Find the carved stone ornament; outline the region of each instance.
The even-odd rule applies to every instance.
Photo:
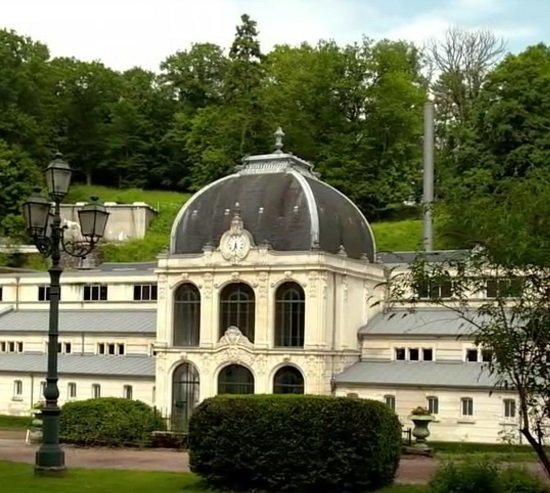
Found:
[[[217,346],[234,346],[238,345],[251,348],[254,346],[245,335],[240,331],[238,327],[234,326],[229,326],[226,330],[224,334],[220,339]]]
[[[244,228],[244,224],[239,211],[239,204],[235,203],[235,208],[229,229],[221,237],[219,246],[222,256],[227,260],[233,263],[237,263],[242,260],[248,255],[253,244],[253,239],[251,233]]]

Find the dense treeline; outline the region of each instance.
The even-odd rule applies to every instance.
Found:
[[[437,107],[437,187],[439,198],[450,203],[472,194],[492,193],[502,180],[530,175],[534,168],[547,169],[550,115],[549,48],[541,44],[505,58],[502,43],[490,33],[450,30],[446,39],[423,50],[408,42],[365,39],[342,47],[331,41],[320,41],[317,45],[277,46],[268,53],[261,52],[256,23],[243,14],[232,45],[227,52],[215,44],[201,43],[166,57],[156,74],[137,67],[120,73],[97,62],[84,62],[71,58],[51,58],[47,46],[11,31],[0,31],[0,214],[2,231],[8,234],[19,226],[13,218],[55,150],[60,150],[76,171],[75,180],[95,184],[193,191],[228,172],[246,154],[269,152],[273,147],[273,132],[279,124],[286,131],[285,149],[313,162],[324,178],[354,199],[370,219],[387,217],[409,199],[418,200],[421,190],[422,107],[429,90],[435,95]],[[455,223],[450,230],[465,227]]]

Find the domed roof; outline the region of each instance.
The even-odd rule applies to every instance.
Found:
[[[234,174],[222,178],[206,186],[191,197],[180,210],[172,226],[170,254],[201,253],[207,245],[217,247],[223,233],[229,229],[236,203],[245,228],[249,231],[257,245],[267,242],[273,250],[285,252],[319,250],[331,253],[343,253],[352,258],[366,257],[373,262],[375,257],[375,241],[369,224],[361,212],[351,200],[334,188],[319,179],[311,164],[290,154],[282,152],[282,131],[278,130],[276,151],[272,154],[247,157]]]

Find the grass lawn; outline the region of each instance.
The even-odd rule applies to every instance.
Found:
[[[18,416],[0,415],[0,429],[26,429],[29,427],[31,420],[31,416]]]
[[[109,470],[105,469],[69,469],[67,475],[61,478],[34,477],[33,466],[29,465],[0,461],[0,477],[3,483],[2,491],[13,493],[72,493],[76,492],[97,493],[123,493],[127,492],[136,493],[214,493],[205,486],[198,477],[190,473],[177,473]],[[400,485],[380,490],[381,493],[422,493],[426,491],[426,487]]]
[[[538,460],[536,455],[529,445],[490,444],[476,443],[444,442],[433,442],[432,445],[436,451],[436,457],[440,460],[460,460],[464,459],[475,460],[483,460],[509,462],[534,462]]]

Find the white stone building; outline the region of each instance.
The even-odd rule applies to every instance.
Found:
[[[387,266],[406,268],[414,254],[377,254],[372,229],[354,203],[318,178],[309,163],[279,150],[272,154],[247,158],[236,172],[202,189],[183,206],[173,225],[170,247],[154,264],[105,264],[93,270],[67,271],[62,275],[59,360],[61,401],[99,396],[123,396],[146,401],[172,417],[174,426],[183,426],[198,402],[219,393],[260,393],[285,392],[352,395],[382,400],[397,411],[405,427],[413,407],[428,406],[437,418],[431,427],[433,439],[496,442],[504,434],[518,438],[515,394],[503,391],[490,392],[494,385],[482,366],[484,356],[472,344],[468,328],[450,312],[428,304],[411,315],[406,309],[385,308]],[[0,275],[0,413],[23,414],[39,399],[41,383],[45,377],[48,309],[47,272],[10,272]],[[438,261],[449,253],[430,254],[431,261]]]

